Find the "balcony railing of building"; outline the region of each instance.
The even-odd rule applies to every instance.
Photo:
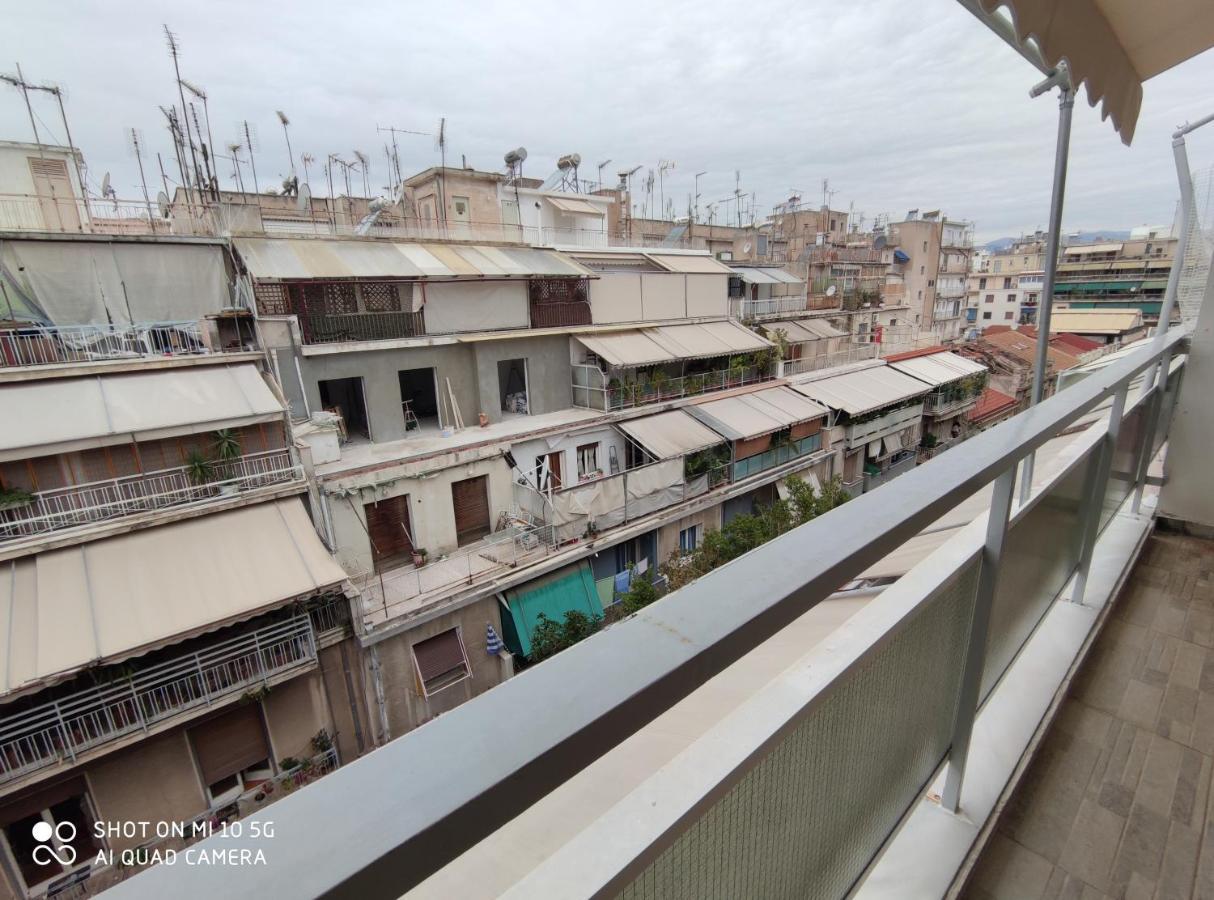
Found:
[[[963,381],[943,386],[929,393],[924,399],[924,414],[939,417],[948,416],[975,405],[986,385],[986,379],[976,379],[972,381]]]
[[[131,325],[85,325],[59,326],[37,323],[0,327],[0,368],[48,365],[146,357],[197,355],[211,352],[203,342],[197,322],[166,322]]]
[[[731,314],[734,318],[747,320],[770,316],[803,312],[811,308],[807,297],[802,295],[760,299],[751,299],[735,298],[731,299]]]
[[[876,866],[888,875],[916,871],[952,882],[980,829],[998,812],[1003,787],[1035,750],[1038,730],[1072,665],[1103,621],[1102,610],[1137,553],[1150,518],[1136,513],[1150,463],[1165,440],[1182,369],[1168,365],[1183,336],[1173,333],[956,448],[952,452],[773,540],[383,748],[289,799],[275,819],[278,863],[272,867],[157,868],[133,882],[133,897],[168,896],[187,882],[192,895],[350,893],[399,896],[453,862],[465,877],[494,879],[489,859],[534,860],[498,877],[518,896],[550,896],[575,885],[578,896],[705,896],[728,884],[730,896],[851,896],[855,890],[898,896],[900,881],[865,879]],[[654,757],[654,748],[701,713],[654,722],[719,675],[977,491],[993,483],[990,509],[931,556],[774,679],[747,690],[729,712],[708,718],[703,730]],[[1091,413],[1093,421],[1022,503],[1015,485],[1022,461]],[[377,825],[373,843],[359,829],[322,827],[357,798],[352,818]],[[486,739],[486,723],[526,722],[503,743]],[[212,847],[257,847],[249,838]],[[619,770],[631,776],[626,786],[611,783]],[[569,703],[570,684],[586,687]]]
[[[828,353],[807,354],[800,357],[781,361],[781,376],[785,377],[869,360],[877,358],[880,347],[874,343],[865,343]]]
[[[776,445],[757,455],[735,461],[732,465],[732,480],[737,481],[820,451],[822,446],[822,432],[807,437]]]
[[[575,406],[608,411],[630,408],[651,403],[662,402],[766,381],[774,378],[770,366],[742,366],[683,376],[651,376],[644,372],[610,377],[594,364],[573,364],[573,397]]]
[[[143,732],[183,713],[235,697],[249,688],[315,663],[317,650],[313,625],[307,614],[300,615],[218,643],[210,647],[131,674],[117,677],[111,684],[87,688],[63,698],[25,710],[0,716],[0,783],[51,766],[76,763],[82,755],[133,733]]]
[[[293,463],[289,451],[282,449],[246,455],[230,460],[210,463],[205,474],[186,466],[33,493],[28,503],[0,508],[0,542],[53,532],[152,511],[208,502],[261,488],[303,480],[303,469]]]
[[[210,209],[198,209],[194,215],[188,215],[182,210],[168,218],[161,215],[157,205],[141,200],[90,200],[87,204],[79,197],[49,197],[25,194],[0,194],[0,231],[18,231],[87,234],[215,236],[220,233]]]
[[[298,315],[304,343],[313,344],[358,341],[373,341],[411,338],[425,335],[424,313],[420,310],[416,312],[403,312],[312,313],[308,312]]]
[[[864,492],[871,491],[915,467],[918,461],[917,450],[902,450],[892,455],[890,459],[883,461],[871,471],[867,469],[864,472]]]
[[[533,328],[588,325],[592,323],[591,307],[589,301],[589,287],[587,279],[550,279],[536,278],[528,281],[528,288],[531,324]]]
[[[877,411],[848,423],[844,430],[845,443],[851,448],[874,441],[919,423],[923,413],[923,402],[918,401],[885,412]]]

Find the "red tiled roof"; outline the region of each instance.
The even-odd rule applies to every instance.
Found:
[[[1094,341],[1072,333],[1065,332],[1054,335],[1051,339],[1051,344],[1058,343],[1065,344],[1082,352],[1099,349],[1102,345]]]
[[[889,363],[945,352],[950,349],[940,345],[918,349],[890,355],[883,357]]]
[[[970,409],[967,416],[970,421],[978,421],[1005,411],[1015,406],[1017,402],[1015,398],[989,387],[984,390],[975,406]]]
[[[984,332],[980,341],[1012,355],[1031,365],[1035,362],[1035,340],[1025,333],[1024,328],[1014,332],[1009,331],[992,334]],[[1047,359],[1055,370],[1067,369],[1082,363],[1077,356],[1051,345],[1047,347]]]

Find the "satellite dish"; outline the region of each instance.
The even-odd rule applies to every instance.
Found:
[[[306,183],[298,186],[296,204],[298,211],[303,212],[308,210],[310,206],[311,196],[310,188]]]
[[[837,291],[837,287],[834,285],[830,285],[825,292],[828,297],[833,297]]]
[[[116,192],[111,183],[110,173],[106,172],[103,177],[101,187],[101,194],[103,198],[108,198],[115,201],[116,207]]]
[[[157,196],[157,204],[161,218],[168,219],[170,216],[170,203],[169,198],[164,191],[160,191]]]
[[[750,253],[752,246],[751,242],[747,241],[742,248],[743,253]]]

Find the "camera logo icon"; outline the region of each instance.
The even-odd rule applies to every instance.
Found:
[[[63,866],[71,866],[76,862],[77,852],[71,844],[77,836],[76,826],[68,821],[60,822],[53,826],[45,821],[39,821],[32,826],[31,833],[37,843],[32,852],[33,861],[39,865],[49,865],[53,862]],[[51,843],[53,837],[55,843]]]

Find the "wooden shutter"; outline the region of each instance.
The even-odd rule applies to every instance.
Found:
[[[249,704],[235,708],[190,730],[190,735],[205,785],[210,785],[270,758],[259,704]]]
[[[452,495],[458,545],[462,545],[478,540],[490,531],[489,509],[487,491],[487,475],[452,483]]]
[[[380,500],[376,503],[365,504],[364,509],[376,572],[398,564],[411,557],[413,549],[409,536],[411,529],[409,514],[409,494]]]
[[[456,629],[452,629],[413,645],[413,651],[424,686],[427,691],[438,688],[466,674],[468,670],[462,646]]]

